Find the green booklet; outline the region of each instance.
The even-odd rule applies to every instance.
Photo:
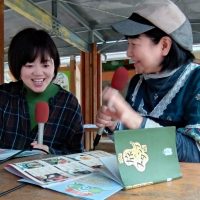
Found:
[[[156,183],[168,181],[182,177],[178,160],[176,148],[175,127],[163,127],[159,128],[150,128],[146,129],[130,130],[116,131],[114,135],[115,146],[116,154],[115,158],[105,160],[101,160],[109,171],[113,173],[111,177],[116,177],[116,181],[122,185],[124,189],[129,189]],[[111,162],[116,164],[111,167]]]

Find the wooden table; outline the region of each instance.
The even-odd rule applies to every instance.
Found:
[[[107,199],[112,200],[200,200],[200,164],[188,163],[181,163],[181,167],[183,178],[171,181],[172,182],[166,182],[143,187],[125,191],[121,191],[112,196]],[[3,200],[64,200],[77,199],[72,197],[36,186],[31,185],[27,185],[21,188],[2,197]],[[20,184],[17,181],[19,178],[3,169],[5,163],[0,166],[0,192],[2,192]],[[26,158],[14,160],[11,162],[19,162],[25,160],[29,160]],[[37,159],[32,157],[31,159]]]

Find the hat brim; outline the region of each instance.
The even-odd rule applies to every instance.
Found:
[[[132,36],[141,34],[154,28],[156,27],[154,26],[148,25],[136,22],[132,20],[128,19],[121,21],[114,24],[112,26],[114,30],[122,34],[123,35],[128,36]]]

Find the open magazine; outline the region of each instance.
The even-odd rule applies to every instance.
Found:
[[[166,181],[170,181],[181,177],[182,176],[176,150],[175,135],[175,127],[163,127],[159,128],[155,128],[132,130],[115,131],[114,136],[116,156],[103,151],[93,151],[63,156],[52,157],[40,160],[35,160],[11,164],[8,164],[5,169],[23,178],[21,181],[38,185],[42,187],[81,198],[88,199],[102,200],[123,189],[129,189]]]
[[[105,199],[123,188],[116,182],[104,176],[101,172],[101,168],[104,168],[100,158],[113,156],[111,154],[103,151],[97,150],[98,151],[93,151],[68,155],[51,157],[43,159],[37,160],[28,161],[16,163],[6,165],[5,169],[14,174],[22,178],[18,181],[28,182],[27,183],[38,185],[42,187],[77,197],[87,199],[95,199],[93,200]]]
[[[30,150],[30,151],[28,150],[24,151],[20,150],[8,149],[1,149],[0,147],[0,161],[6,160],[7,159],[13,156],[16,157],[23,157],[30,156],[34,155],[41,154],[41,151],[37,150]]]

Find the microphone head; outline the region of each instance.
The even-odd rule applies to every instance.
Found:
[[[44,123],[48,121],[49,113],[49,107],[47,102],[38,102],[37,104],[36,102],[35,111],[35,119],[37,123]]]
[[[128,72],[126,68],[124,67],[119,67],[114,73],[113,78],[112,76],[111,87],[120,91],[124,89],[128,81]]]

